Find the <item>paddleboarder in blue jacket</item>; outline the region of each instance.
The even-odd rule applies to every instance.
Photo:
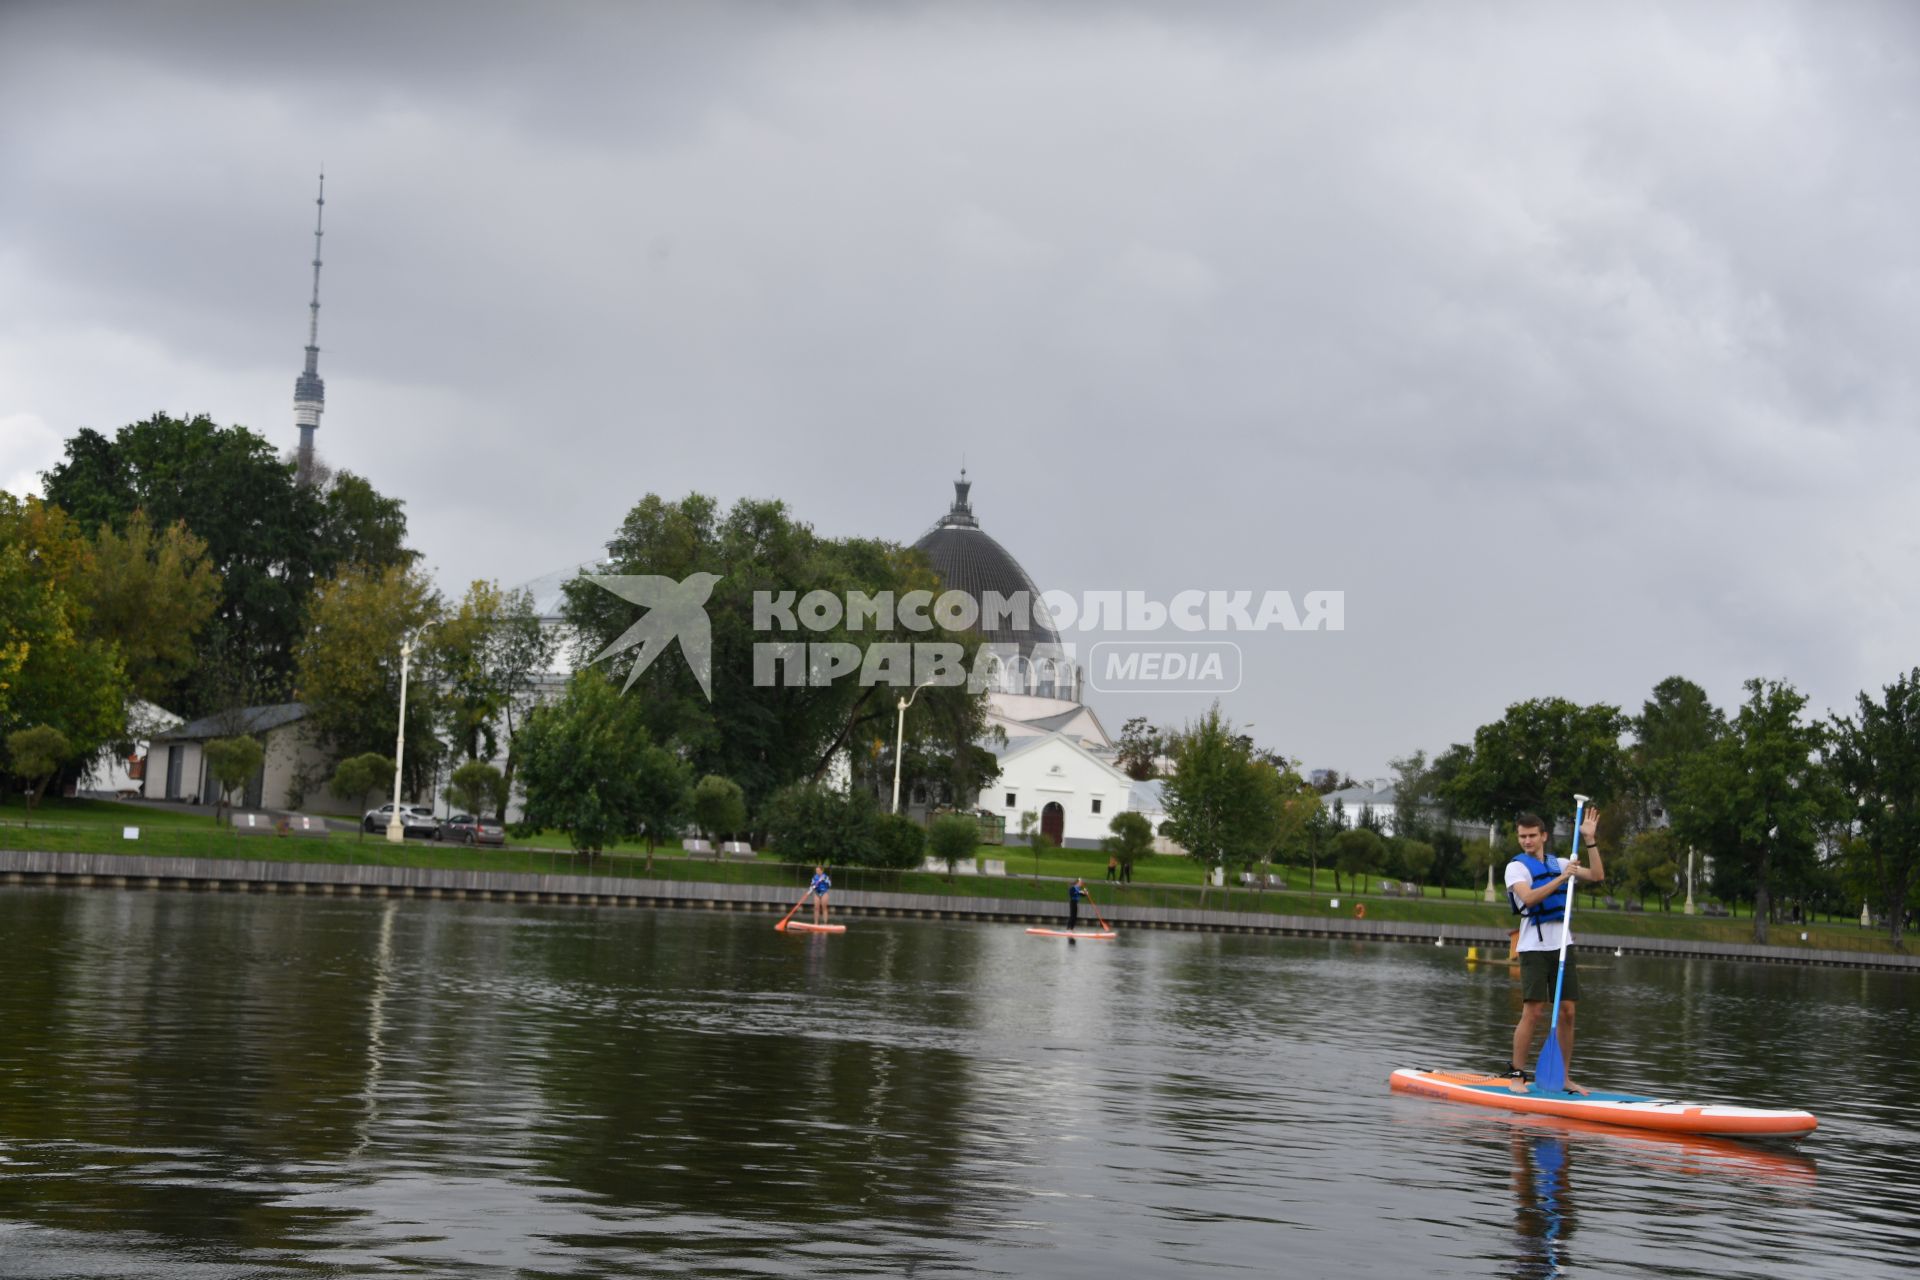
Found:
[[[1082,878],[1076,878],[1069,887],[1068,894],[1069,906],[1068,933],[1077,931],[1077,919],[1080,903],[1084,900],[1090,904],[1091,900]]]
[[[813,903],[813,911],[814,923],[822,925],[828,923],[828,897],[831,887],[831,882],[824,870],[824,866],[817,864],[810,886],[809,893]]]
[[[1580,831],[1580,849],[1591,858],[1590,866],[1546,852],[1546,826],[1538,814],[1524,813],[1515,820],[1520,851],[1507,865],[1505,879],[1511,902],[1523,917],[1518,946],[1521,967],[1523,1012],[1514,1032],[1508,1076],[1520,1090],[1531,1077],[1521,1065],[1530,1059],[1532,1042],[1543,1021],[1548,1021],[1559,969],[1559,954],[1571,881],[1576,879],[1594,885],[1604,879],[1604,866],[1597,840],[1598,808],[1587,807]],[[1562,981],[1558,1038],[1563,1063],[1570,1065],[1573,1050],[1575,1006],[1579,995],[1575,968],[1569,959]],[[1566,1086],[1569,1092],[1586,1093],[1569,1078]]]

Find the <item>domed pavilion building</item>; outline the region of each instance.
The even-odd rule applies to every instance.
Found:
[[[977,798],[978,809],[1003,816],[1010,836],[1018,832],[1021,812],[1034,810],[1041,828],[1057,843],[1078,847],[1097,847],[1115,813],[1142,806],[1131,781],[1114,763],[1113,742],[1095,712],[1081,701],[1081,671],[1038,605],[1041,590],[1012,554],[981,527],[970,502],[970,483],[963,469],[950,510],[915,543],[949,590],[965,591],[981,608],[977,631],[983,633],[999,660],[988,674],[988,726],[1000,730],[979,744],[997,756],[1002,772]],[[988,611],[989,596],[1002,601],[1023,598],[1032,608],[1016,608],[1011,620]]]

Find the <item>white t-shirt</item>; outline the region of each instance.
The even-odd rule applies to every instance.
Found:
[[[1523,915],[1519,919],[1522,932],[1516,949],[1520,952],[1539,951],[1559,952],[1564,922],[1557,920],[1540,922],[1537,926],[1533,920]],[[1516,858],[1508,863],[1505,873],[1505,881],[1510,890],[1531,888],[1533,877],[1525,863]],[[1547,854],[1541,860],[1556,874],[1564,869],[1566,861],[1557,855]],[[1570,895],[1575,881],[1564,886]]]

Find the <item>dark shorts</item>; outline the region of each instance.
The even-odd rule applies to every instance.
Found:
[[[1559,965],[1559,953],[1555,951],[1541,952],[1524,952],[1520,954],[1523,1002],[1552,1002]],[[1567,965],[1560,997],[1563,1002],[1578,1001],[1579,995],[1575,953],[1570,946],[1567,953]]]

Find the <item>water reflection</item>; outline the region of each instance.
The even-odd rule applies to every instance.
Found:
[[[1315,1275],[1771,1274],[1752,1265],[1758,1231],[1773,1275],[1897,1274],[1919,1223],[1906,1191],[1915,1137],[1912,984],[1714,965],[1617,965],[1582,1003],[1588,1072],[1653,1091],[1710,1080],[1720,1096],[1818,1104],[1826,1125],[1803,1149],[1632,1135],[1389,1096],[1392,1065],[1443,1065],[1510,1034],[1512,992],[1427,949],[1200,935],[1131,935],[1109,948],[1068,948],[1013,927],[870,920],[835,938],[775,934],[766,919],[715,914],[96,892],[0,892],[0,928],[13,960],[0,996],[0,1274],[164,1274],[174,1279],[389,1271],[496,1276],[855,1274],[1125,1276],[1287,1269]]]
[[[1556,1280],[1565,1273],[1569,1258],[1569,1243],[1577,1230],[1577,1217],[1573,1208],[1571,1148],[1563,1136],[1544,1132],[1529,1135],[1516,1130],[1510,1144],[1513,1161],[1513,1188],[1516,1201],[1515,1232],[1517,1243],[1517,1263],[1512,1274],[1522,1280]]]

